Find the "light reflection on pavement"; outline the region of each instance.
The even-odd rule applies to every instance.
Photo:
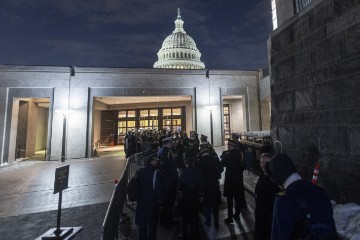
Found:
[[[91,159],[67,160],[66,162],[52,161],[34,161],[28,160],[5,166],[0,167],[0,217],[16,216],[24,214],[56,210],[58,206],[58,194],[53,194],[55,171],[56,168],[68,164],[70,165],[69,188],[63,191],[62,208],[67,208],[99,203],[105,202],[109,202],[114,186],[114,179],[119,178],[123,171],[125,164],[125,156],[113,155]]]

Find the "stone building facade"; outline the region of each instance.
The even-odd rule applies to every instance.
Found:
[[[282,151],[290,155],[297,165],[299,170],[307,179],[311,179],[316,160],[320,163],[319,185],[323,187],[334,200],[341,202],[360,202],[360,93],[360,2],[355,0],[320,0],[306,1],[305,5],[299,5],[305,1],[281,0],[272,0],[277,16],[272,18],[280,21],[276,22],[268,43],[269,47],[271,90],[271,134],[273,139],[282,142]],[[276,150],[280,151],[279,143]]]

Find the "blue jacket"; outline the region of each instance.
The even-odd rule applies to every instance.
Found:
[[[159,171],[157,171],[155,185],[155,190],[153,187],[153,179],[155,170],[156,170],[154,166],[148,163],[144,168],[139,170],[140,192],[139,199],[137,202],[136,212],[135,219],[135,223],[139,225],[148,225],[152,223],[157,223],[158,219],[159,202],[162,202],[164,197],[163,187]]]
[[[333,217],[333,211],[330,199],[323,190],[323,189],[304,180],[298,180],[288,186],[285,192],[279,193],[275,201],[273,215],[271,240],[286,240],[293,239],[296,223],[300,220],[304,219],[304,213],[299,204],[294,197],[298,194],[303,195],[311,215],[311,221],[315,223],[324,223],[331,227],[336,233],[335,223]]]

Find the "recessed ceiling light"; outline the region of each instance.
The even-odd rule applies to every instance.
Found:
[[[115,102],[118,103],[120,102]]]

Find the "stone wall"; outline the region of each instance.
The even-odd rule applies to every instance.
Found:
[[[283,149],[294,161],[305,178],[311,180],[314,164],[317,159],[320,164],[319,185],[325,189],[331,198],[339,202],[360,202],[360,93],[360,2],[355,0],[325,0],[299,14],[273,32],[270,37],[270,62],[272,105],[271,124],[273,140],[278,140],[282,142]]]
[[[43,150],[46,146],[47,148],[47,139],[48,129],[47,129],[49,113],[49,109],[47,108],[37,107],[37,111],[36,130],[36,136],[35,151],[39,150]]]

